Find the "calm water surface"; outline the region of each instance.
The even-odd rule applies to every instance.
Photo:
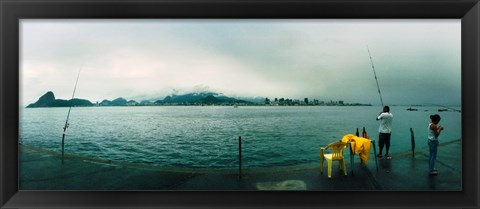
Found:
[[[233,168],[237,166],[238,136],[242,136],[243,156],[243,165],[247,167],[260,167],[298,165],[318,162],[319,147],[341,139],[343,135],[350,133],[354,134],[357,128],[361,131],[364,126],[372,139],[378,140],[378,123],[375,119],[382,107],[303,106],[298,107],[256,106],[234,108],[230,106],[155,106],[152,107],[76,107],[72,108],[65,140],[65,151],[74,154],[113,160],[169,167],[204,168]],[[411,149],[410,138],[410,127],[415,131],[416,147],[426,147],[426,138],[429,115],[439,113],[442,117],[441,124],[446,127],[440,138],[441,142],[461,139],[461,112],[437,112],[438,107],[418,107],[419,111],[405,111],[408,107],[394,106],[390,108],[394,116],[391,153],[407,151]],[[20,141],[24,144],[56,151],[61,151],[61,139],[68,108],[29,108],[20,110]]]

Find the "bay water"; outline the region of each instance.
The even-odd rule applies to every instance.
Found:
[[[374,120],[383,108],[378,106],[243,106],[236,108],[229,106],[139,106],[135,107],[72,107],[65,139],[65,152],[77,155],[123,162],[144,164],[168,168],[174,167],[189,168],[228,169],[238,167],[238,137],[242,137],[242,156],[243,166],[251,168],[316,164],[319,158],[319,148],[340,139],[346,134],[355,134],[357,127],[361,133],[364,126],[371,139],[378,141],[378,130],[379,122]],[[407,106],[391,106],[391,111],[394,116],[390,155],[411,150],[411,139],[410,128],[413,129],[417,148],[427,147],[427,127],[430,121],[429,115],[438,114],[443,118],[440,122],[445,128],[440,137],[440,143],[461,139],[461,113],[452,111],[438,112],[439,107],[429,106],[419,106],[417,111],[407,111]],[[60,152],[63,129],[69,108],[20,108],[19,143],[48,150]]]

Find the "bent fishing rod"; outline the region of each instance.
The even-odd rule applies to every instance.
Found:
[[[69,119],[70,113],[73,105],[73,101],[76,90],[77,84],[79,79],[80,73],[82,69],[82,66],[81,66],[79,71],[77,77],[74,88],[72,96],[72,99],[70,101],[70,105],[67,116],[64,128],[63,127],[62,142],[62,165],[64,162],[64,142],[66,131],[69,125],[68,121]]]
[[[376,82],[377,87],[380,99],[382,106],[383,108],[384,106],[384,105],[380,89],[376,73],[373,61],[371,55],[368,45],[367,44],[367,48],[369,55],[369,56],[371,63],[372,68]]]

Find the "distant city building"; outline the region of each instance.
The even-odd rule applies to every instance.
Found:
[[[265,104],[269,105],[270,103],[270,99],[269,98],[265,98]]]

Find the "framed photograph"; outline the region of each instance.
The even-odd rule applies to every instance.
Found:
[[[463,1],[269,1],[41,1],[5,1],[0,4],[2,57],[1,70],[1,188],[0,203],[5,208],[44,207],[116,208],[175,207],[257,208],[272,207],[300,208],[447,207],[477,208],[478,186],[478,94],[479,5],[477,0]]]

